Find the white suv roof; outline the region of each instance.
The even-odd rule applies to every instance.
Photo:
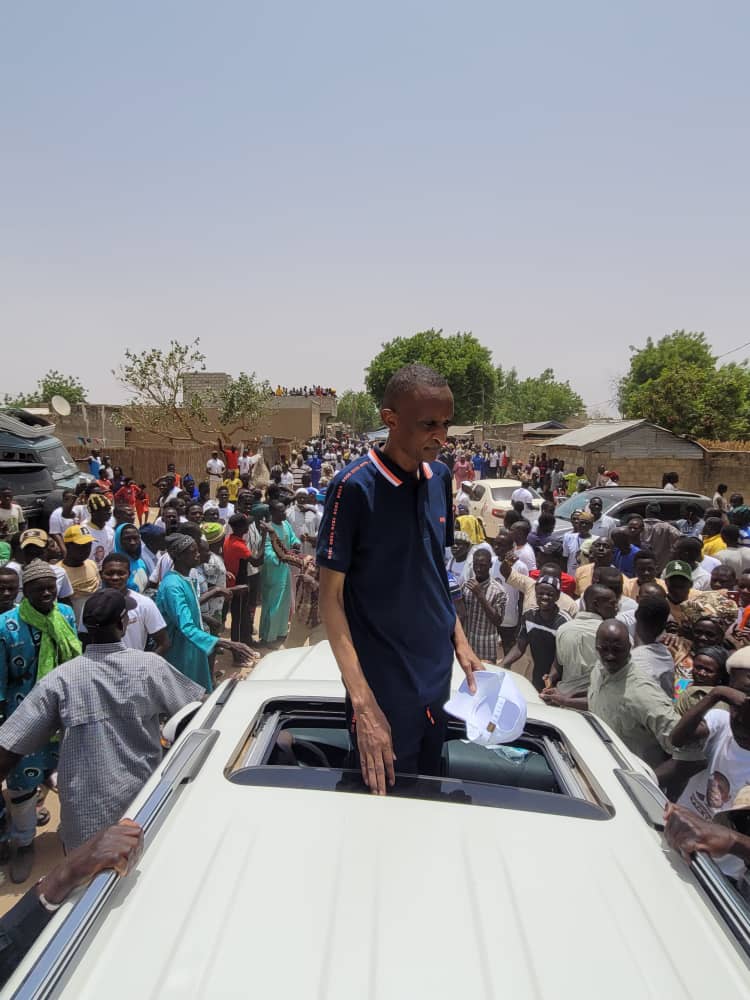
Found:
[[[247,682],[222,685],[200,711],[128,812],[150,817],[145,850],[136,872],[121,881],[105,872],[78,899],[59,912],[7,987],[6,996],[123,1000],[248,997],[341,1000],[355,998],[577,998],[746,998],[748,959],[686,865],[669,851],[627,790],[638,781],[660,806],[647,768],[604,728],[582,714],[544,706],[529,683],[516,677],[529,701],[529,725],[560,736],[550,751],[570,787],[559,793],[446,781],[437,799],[340,793],[334,769],[261,766],[262,746],[281,715],[317,705],[339,711],[343,692],[329,645],[268,655]],[[178,771],[195,777],[179,787],[171,780]],[[499,797],[488,806],[469,803],[491,793]]]

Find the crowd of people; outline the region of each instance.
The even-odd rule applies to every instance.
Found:
[[[507,445],[472,445],[448,442],[439,454],[439,459],[450,468],[457,490],[465,483],[481,480],[506,478],[520,482],[522,487],[534,489],[550,500],[560,500],[593,487],[597,489],[620,485],[620,476],[616,470],[607,470],[603,464],[599,466],[592,485],[583,466],[577,466],[575,470],[566,471],[565,460],[547,456],[546,452],[530,453],[526,460],[519,457],[513,458]]]
[[[87,460],[91,480],[63,493],[61,505],[51,513],[48,530],[28,526],[10,490],[0,492],[0,772],[7,784],[0,814],[0,849],[14,883],[24,882],[32,868],[36,828],[50,821],[43,799],[51,786],[60,793],[62,842],[70,851],[118,818],[161,756],[158,721],[191,700],[203,698],[226,671],[226,655],[239,667],[254,663],[262,650],[316,643],[324,637],[318,602],[319,580],[315,552],[327,486],[335,474],[367,448],[356,440],[321,438],[268,468],[260,452],[217,442],[200,481],[170,465],[149,490],[94,450]],[[134,724],[120,710],[136,701],[149,724]],[[87,764],[74,764],[80,754]]]
[[[8,489],[0,495],[0,776],[6,783],[0,845],[13,882],[24,882],[32,868],[35,830],[50,820],[43,798],[55,787],[61,802],[60,837],[70,852],[116,822],[161,758],[160,720],[208,694],[229,667],[252,665],[264,650],[318,642],[327,635],[321,616],[321,567],[338,572],[337,542],[319,546],[319,538],[356,529],[325,505],[327,493],[338,472],[359,476],[372,469],[394,486],[402,483],[383,451],[355,438],[322,436],[270,466],[256,450],[217,442],[198,481],[171,465],[148,489],[93,450],[88,460],[91,480],[64,495],[46,530],[27,526]],[[663,519],[657,504],[620,522],[607,516],[601,494],[572,516],[570,530],[559,536],[554,513],[560,498],[592,487],[581,468],[566,474],[563,462],[543,454],[514,462],[506,448],[465,449],[446,442],[434,457],[451,471],[441,473],[449,485],[452,544],[445,551],[446,578],[467,662],[499,664],[527,675],[547,704],[599,714],[654,771],[671,799],[706,822],[731,811],[750,784],[750,511],[741,496],[719,486],[711,509],[691,505],[676,524]],[[490,539],[464,501],[466,485],[483,476],[514,476],[522,485],[496,536]],[[600,468],[594,486],[603,492],[618,480],[617,472]],[[546,497],[535,511],[529,485]]]
[[[673,523],[663,519],[658,503],[648,504],[644,517],[634,514],[620,522],[606,516],[601,496],[590,495],[586,508],[572,514],[570,531],[555,534],[554,500],[543,501],[538,512],[519,499],[513,504],[495,538],[485,539],[481,523],[459,504],[453,545],[445,559],[455,606],[470,644],[480,658],[526,674],[547,704],[575,710],[588,709],[606,721],[632,751],[649,764],[675,808],[671,826],[695,835],[716,818],[743,838],[750,822],[750,509],[740,494],[707,510],[697,504],[687,506],[686,517]],[[731,855],[720,863],[727,876],[744,876],[744,856]],[[729,492],[722,484],[713,501]]]
[[[336,390],[330,387],[325,387],[317,385],[288,388],[278,385],[274,391],[274,395],[278,397],[287,396],[310,397],[317,396],[336,397]]]

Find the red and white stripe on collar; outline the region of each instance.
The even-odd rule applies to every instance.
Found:
[[[382,475],[394,486],[401,486],[403,483],[385,464],[380,458],[374,448],[371,448],[368,453],[368,457]],[[422,463],[422,474],[425,479],[432,479],[433,473],[428,463]]]

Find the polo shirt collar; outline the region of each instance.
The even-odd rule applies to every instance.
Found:
[[[368,457],[379,473],[392,485],[396,487],[401,486],[412,477],[410,473],[406,472],[390,459],[379,449],[372,447],[368,452]],[[417,472],[417,480],[432,479],[433,473],[428,463],[422,462]]]

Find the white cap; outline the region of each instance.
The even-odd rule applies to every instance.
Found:
[[[476,694],[471,695],[466,679],[444,707],[447,713],[466,722],[467,736],[470,741],[485,745],[492,745],[511,742],[522,734],[527,719],[527,706],[510,673],[503,671],[498,673],[487,671],[480,671],[473,674],[477,688]]]
[[[178,730],[183,722],[196,713],[201,708],[203,703],[200,701],[194,701],[185,705],[181,708],[165,722],[162,731],[162,736],[165,742],[171,746],[175,741],[178,734]]]

